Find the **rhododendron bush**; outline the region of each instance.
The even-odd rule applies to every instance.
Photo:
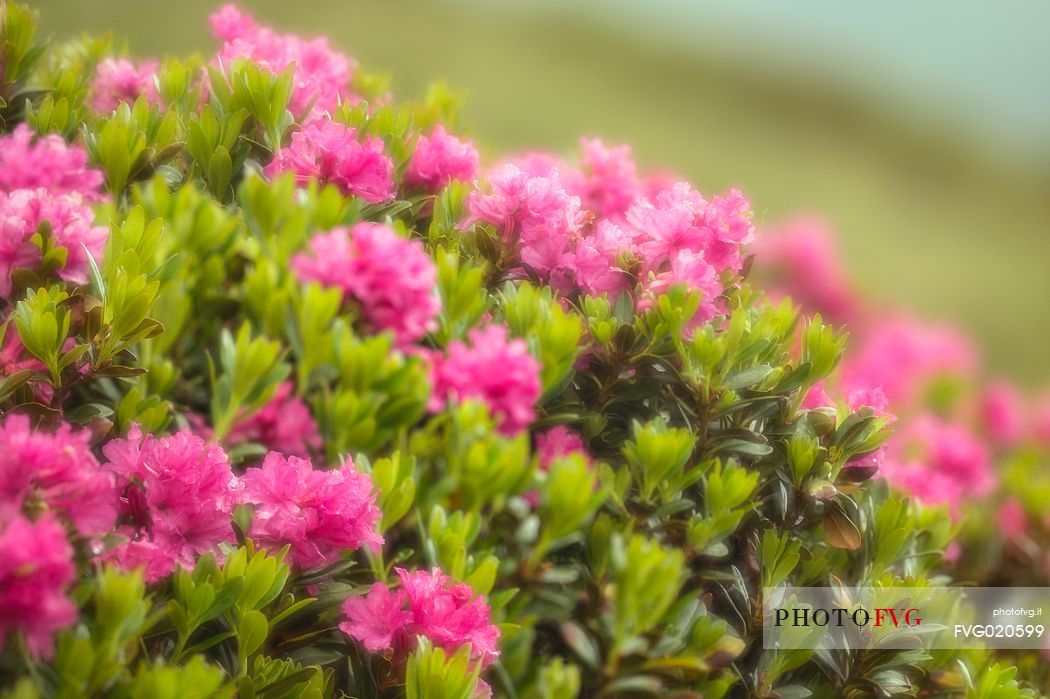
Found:
[[[418,102],[404,103],[326,39],[286,35],[227,5],[210,16],[216,51],[205,58],[132,61],[101,38],[43,46],[30,10],[10,2],[3,7],[0,167],[0,692],[16,697],[708,697],[1031,696],[1047,674],[1034,654],[996,658],[984,650],[763,651],[760,590],[784,584],[941,585],[955,579],[1041,584],[1047,573],[1050,410],[1030,406],[1006,383],[975,389],[978,359],[964,338],[859,300],[815,223],[758,231],[744,193],[709,193],[636,167],[628,148],[584,138],[577,153],[483,158],[457,122],[456,97],[439,85]],[[1003,538],[989,537],[966,517],[978,507],[999,518]]]

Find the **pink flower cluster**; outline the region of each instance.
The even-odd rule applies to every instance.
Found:
[[[65,424],[51,432],[33,430],[26,415],[11,414],[0,423],[0,649],[12,632],[21,632],[31,655],[48,657],[53,649],[53,633],[75,622],[77,615],[76,607],[67,596],[76,574],[72,547],[66,536],[66,523],[81,536],[95,538],[110,532],[117,518],[111,478],[102,471],[89,446],[90,433],[76,430]]]
[[[349,229],[337,228],[314,236],[309,245],[309,253],[297,254],[292,260],[292,267],[302,281],[312,281],[341,289],[345,298],[359,303],[364,320],[377,331],[391,331],[400,346],[408,345],[436,328],[436,319],[441,307],[437,291],[437,273],[432,258],[427,254],[420,241],[406,238],[385,224],[362,222]]]
[[[228,457],[222,448],[186,431],[163,437],[144,436],[134,427],[126,438],[109,441],[102,450],[108,462],[103,467],[115,475],[123,523],[117,531],[128,539],[106,555],[124,568],[144,567],[147,581],[154,582],[171,574],[177,564],[192,568],[198,555],[208,552],[218,552],[219,544],[233,541],[232,512],[238,501],[239,484],[231,469]]]
[[[383,540],[376,529],[381,513],[376,505],[372,482],[368,476],[358,471],[349,459],[341,468],[324,471],[314,469],[310,461],[270,452],[259,468],[251,468],[242,477],[244,500],[254,505],[254,515],[250,535],[256,544],[275,549],[290,544],[289,561],[300,568],[314,568],[337,559],[342,552],[366,546],[377,552]]]
[[[769,294],[774,300],[788,296],[796,303],[813,312],[819,312],[830,322],[841,323],[853,321],[859,311],[859,302],[848,278],[832,231],[825,221],[812,217],[797,217],[765,230],[755,244],[757,265]]]
[[[0,650],[13,632],[22,632],[29,653],[35,656],[50,657],[53,649],[53,637],[56,632],[74,623],[77,618],[77,608],[67,596],[76,574],[72,560],[73,552],[61,524],[51,514],[45,514],[32,521],[18,514],[10,519],[0,518],[0,633]]]
[[[532,176],[514,164],[506,164],[488,176],[491,193],[474,192],[469,201],[470,216],[463,225],[469,225],[479,221],[494,225],[501,233],[504,243],[519,250],[522,264],[545,280],[571,271],[571,248],[584,223],[584,216],[579,197],[570,195],[563,185],[555,169],[546,176]]]
[[[421,635],[450,653],[469,644],[472,660],[485,667],[499,656],[499,629],[490,622],[490,610],[484,599],[475,595],[469,585],[453,582],[438,570],[411,572],[395,567],[402,586],[392,591],[384,583],[375,583],[366,595],[351,597],[344,602],[343,609],[346,619],[339,628],[349,636],[358,640],[371,652],[390,652],[395,660],[403,659],[412,646],[413,639]]]
[[[977,353],[968,339],[949,326],[928,324],[903,316],[882,320],[865,328],[862,342],[853,348],[841,368],[841,381],[844,391],[865,390],[875,387],[882,389],[891,406],[910,404],[922,397],[921,393],[935,377],[972,375],[977,363]]]
[[[311,180],[336,186],[345,194],[359,197],[370,203],[386,202],[394,197],[393,162],[384,152],[384,142],[371,134],[359,139],[356,129],[341,123],[319,118],[310,120],[291,136],[290,145],[279,150],[264,171],[271,177],[291,172],[300,186],[304,186]]]
[[[575,179],[574,191],[581,197],[584,207],[603,219],[622,216],[643,193],[644,182],[639,178],[629,145],[607,147],[600,139],[581,139],[581,172]]]
[[[25,125],[20,125],[10,136],[0,137],[0,297],[7,297],[12,291],[11,273],[18,268],[35,268],[41,261],[41,248],[31,239],[46,223],[54,246],[66,248],[67,258],[58,276],[79,285],[87,281],[89,253],[97,258],[101,256],[108,233],[106,227],[94,226],[94,215],[88,203],[102,199],[100,189],[102,175],[86,166],[87,158],[83,150],[69,146],[56,136],[34,139]]]
[[[882,472],[891,484],[911,494],[922,502],[932,504],[948,504],[956,515],[962,502],[987,495],[994,489],[996,482],[987,449],[978,439],[962,426],[928,414],[922,414],[909,421],[889,448],[890,454],[883,466]]]
[[[294,385],[289,380],[280,384],[272,397],[262,408],[238,421],[227,435],[225,442],[230,445],[252,442],[260,444],[271,450],[301,457],[307,457],[322,446],[318,428],[305,401],[294,393]]]
[[[517,251],[523,271],[533,274],[563,293],[607,294],[613,297],[640,284],[645,303],[678,283],[702,292],[702,306],[693,323],[707,322],[719,312],[724,275],[738,273],[742,265],[741,248],[754,238],[748,202],[737,190],[707,200],[684,182],[652,188],[638,177],[628,148],[607,148],[599,141],[585,140],[579,171],[543,154],[532,154],[498,168],[487,177],[488,190],[475,192],[468,202],[470,214],[462,226],[485,223],[497,228],[505,243]]]
[[[116,109],[122,101],[132,104],[140,97],[145,97],[151,103],[159,103],[159,96],[156,81],[157,65],[156,61],[145,61],[138,66],[126,59],[105,58],[97,65],[96,74],[91,85],[91,106],[98,113],[109,113]]]
[[[867,404],[883,415],[888,409],[902,416],[885,447],[854,465],[878,466],[886,479],[894,486],[929,504],[949,504],[956,515],[962,503],[988,497],[997,486],[990,455],[995,450],[1011,449],[1029,436],[1040,439],[1038,406],[1028,420],[1029,407],[1015,387],[1002,380],[989,383],[974,398],[939,407],[938,417],[929,411],[930,390],[941,379],[976,379],[977,352],[966,337],[950,326],[926,323],[898,313],[883,317],[857,300],[841,269],[841,263],[826,225],[812,219],[796,219],[774,230],[759,242],[759,272],[780,292],[787,292],[809,312],[818,312],[836,321],[849,320],[855,337],[841,367],[836,389],[844,394],[851,410]],[[822,384],[814,387],[802,404],[809,409],[832,404]],[[1014,501],[1002,514],[1010,524],[1024,516]]]
[[[439,123],[430,134],[420,136],[405,174],[404,183],[406,187],[417,187],[431,193],[437,193],[452,180],[471,181],[477,176],[480,158],[477,150],[471,142],[461,140],[447,132]]]
[[[49,511],[72,525],[80,535],[87,537],[101,536],[109,532],[116,521],[116,504],[113,495],[113,483],[110,474],[103,472],[89,445],[90,433],[84,430],[75,431],[65,423],[52,433],[32,430],[28,416],[13,414],[6,417],[0,425],[0,522],[17,515],[28,501],[40,503]]]
[[[187,430],[160,439],[132,430],[127,439],[110,441],[103,449],[108,461],[103,467],[115,474],[123,524],[116,531],[127,540],[104,555],[124,568],[144,567],[147,581],[154,582],[170,575],[177,565],[192,567],[198,556],[206,552],[221,554],[220,545],[233,542],[232,515],[236,504],[252,504],[254,512],[250,535],[258,546],[275,549],[290,545],[289,563],[304,568],[320,566],[337,559],[343,552],[367,546],[376,551],[383,541],[376,528],[380,515],[369,476],[355,470],[351,461],[337,470],[315,470],[309,460],[270,452],[260,467],[250,468],[239,478],[233,474],[227,454],[220,447]]]
[[[1008,381],[1001,379],[988,384],[979,399],[979,417],[993,443],[1001,447],[1013,447],[1025,436],[1027,407],[1017,389]]]
[[[27,125],[19,124],[11,134],[0,138],[0,191],[9,193],[21,189],[45,189],[53,195],[68,194],[78,194],[84,201],[91,202],[102,200],[103,173],[89,165],[87,152],[83,148],[67,144],[60,136],[53,134],[35,137]]]
[[[294,65],[293,88],[289,106],[294,115],[300,118],[309,107],[321,112],[333,110],[341,101],[354,99],[350,83],[355,64],[351,58],[332,49],[324,37],[305,39],[292,35],[280,34],[268,27],[260,25],[250,16],[232,5],[225,5],[209,17],[214,35],[224,42],[218,54],[220,65],[227,65],[237,59],[250,59],[262,67],[276,74]]]
[[[553,462],[558,458],[575,454],[581,454],[589,460],[590,456],[580,435],[563,425],[557,425],[544,431],[537,433],[535,437],[535,451],[541,469],[548,470]]]
[[[591,457],[580,435],[563,425],[557,425],[536,434],[534,440],[534,452],[537,458],[539,468],[543,472],[548,472],[553,464],[557,459],[575,454],[581,455],[590,463]],[[523,494],[523,500],[535,509],[540,503],[540,491],[533,490]]]
[[[500,325],[490,325],[469,331],[469,344],[458,340],[449,343],[446,357],[434,356],[432,370],[432,391],[430,409],[435,412],[441,410],[449,400],[463,401],[476,398],[487,404],[492,415],[498,419],[500,431],[511,436],[527,428],[535,418],[534,405],[541,395],[540,364],[529,352],[526,343],[520,339],[508,339],[506,328]]]

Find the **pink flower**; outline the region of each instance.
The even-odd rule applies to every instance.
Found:
[[[490,610],[483,598],[476,596],[467,584],[453,582],[438,570],[409,572],[401,568],[395,568],[401,582],[401,588],[393,592],[380,583],[374,584],[367,595],[347,598],[342,609],[347,618],[339,627],[344,633],[360,641],[370,652],[391,651],[395,661],[401,661],[410,649],[412,639],[418,636],[425,637],[451,654],[466,644],[470,646],[472,660],[485,667],[499,657],[499,629],[490,622]]]
[[[891,484],[915,497],[922,502],[932,504],[949,504],[955,513],[962,502],[982,497],[991,492],[995,485],[995,478],[986,447],[963,427],[931,415],[920,415],[903,428],[887,446],[888,457],[883,466],[883,473]]]
[[[1008,498],[1000,507],[997,513],[997,524],[1004,537],[1010,540],[1016,541],[1024,538],[1027,534],[1027,518],[1024,508],[1016,498]]]
[[[222,6],[208,17],[214,36],[225,41],[230,41],[249,36],[258,30],[258,25],[252,17],[233,5],[229,4]]]
[[[436,645],[451,653],[467,643],[471,646],[471,657],[486,666],[499,657],[499,629],[490,623],[490,610],[484,599],[475,595],[469,585],[462,583],[454,583],[437,569],[430,571],[407,571],[401,568],[395,568],[405,592],[416,632],[426,636]]]
[[[405,185],[411,187],[419,187],[429,192],[436,193],[446,186],[450,180],[471,181],[476,177],[479,165],[479,154],[472,142],[461,140],[447,133],[444,126],[438,124],[429,136],[420,136],[417,143],[404,178]]]
[[[49,511],[70,522],[82,536],[100,536],[110,531],[116,519],[116,503],[111,475],[102,471],[90,448],[90,433],[84,429],[75,431],[66,423],[51,433],[32,430],[28,416],[13,413],[7,416],[0,425],[0,520],[19,512],[28,497],[42,502]]]
[[[114,530],[116,534],[124,538],[124,541],[102,555],[102,560],[113,564],[125,571],[141,569],[146,582],[153,583],[166,579],[175,571],[175,565],[179,564],[186,568],[192,568],[196,560],[194,556],[186,552],[183,544],[178,538],[159,532],[151,536],[144,534],[135,526],[123,525]]]
[[[579,195],[585,208],[595,212],[600,218],[621,217],[644,192],[628,144],[609,148],[599,139],[580,139],[582,175],[579,187],[575,192]]]
[[[589,455],[580,434],[571,430],[563,425],[557,425],[537,434],[535,438],[535,451],[538,457],[540,467],[546,471],[557,458],[574,454],[581,454],[590,459]]]
[[[404,607],[406,599],[404,592],[399,589],[393,592],[383,583],[374,583],[366,595],[347,598],[342,606],[346,620],[338,626],[344,633],[362,642],[366,649],[374,653],[392,648],[396,637],[403,634],[412,620],[412,616]]]
[[[720,300],[723,290],[715,268],[708,264],[703,254],[686,249],[682,249],[672,258],[668,269],[653,276],[649,279],[645,290],[649,298],[638,304],[640,310],[649,307],[655,298],[667,292],[672,286],[683,285],[691,291],[700,291],[702,296],[701,305],[689,323],[689,327],[693,328],[709,321],[721,312],[723,304]]]
[[[274,549],[290,544],[290,563],[301,568],[312,568],[334,562],[345,552],[366,546],[377,552],[383,540],[376,528],[381,514],[376,504],[373,484],[369,476],[356,470],[349,458],[342,468],[324,471],[314,469],[310,461],[270,451],[260,467],[248,469],[242,477],[244,502],[254,505],[255,509],[250,535],[257,544]]]
[[[32,242],[32,238],[44,223],[48,224],[54,245],[67,250],[66,262],[58,274],[64,280],[79,284],[86,284],[89,267],[88,253],[100,259],[108,234],[106,227],[94,226],[94,214],[77,195],[52,195],[43,189],[21,189],[8,193],[0,192],[0,297],[9,296],[12,286],[11,271],[21,268],[35,268],[41,260],[41,249]]]
[[[378,331],[390,330],[399,344],[403,346],[418,340],[436,328],[436,319],[442,307],[437,292],[437,274],[435,265],[420,241],[406,238],[385,224],[362,222],[350,229],[338,228],[314,236],[310,243],[310,253],[296,255],[290,264],[300,279],[342,289],[344,297],[359,302],[365,320]]]
[[[290,381],[281,383],[270,400],[260,409],[236,423],[227,436],[227,444],[237,444],[245,442],[255,442],[275,451],[307,458],[312,450],[321,449],[321,440],[317,425],[313,418],[307,405],[299,396],[293,395],[294,387]]]
[[[56,632],[75,623],[77,619],[77,608],[66,595],[75,577],[72,548],[67,540],[62,525],[47,513],[32,522],[21,516],[16,516],[5,523],[0,519],[0,650],[12,633],[21,632],[31,656],[49,658],[53,650],[53,638]]]
[[[359,197],[371,203],[387,201],[396,196],[393,180],[393,162],[384,152],[383,140],[369,134],[360,140],[355,129],[347,125],[323,119],[315,119],[303,125],[300,130],[292,134],[290,145],[278,150],[270,164],[264,170],[270,178],[286,172],[293,173],[297,182],[303,186],[312,178],[323,184],[334,184],[345,194]]]
[[[121,531],[132,539],[106,556],[126,566],[145,563],[147,581],[153,582],[170,574],[177,563],[192,568],[197,556],[208,551],[217,551],[219,543],[233,541],[232,512],[238,501],[238,482],[231,469],[227,455],[221,448],[187,431],[160,438],[141,434],[137,427],[132,429],[127,438],[111,440],[102,450],[108,462],[103,466],[115,475],[124,517],[130,524]]]
[[[96,112],[109,113],[116,109],[121,102],[134,103],[138,97],[145,97],[151,103],[160,103],[156,83],[157,62],[153,61],[146,61],[137,66],[127,59],[104,58],[97,66],[96,73],[91,85],[92,98],[91,105]]]
[[[742,264],[741,247],[753,240],[754,228],[751,222],[748,202],[738,190],[732,190],[724,197],[714,197],[709,203],[685,181],[675,185],[671,190],[660,192],[652,201],[642,200],[634,204],[627,212],[626,219],[636,232],[639,252],[650,269],[656,269],[676,257],[681,250],[703,254],[708,263],[719,273],[727,269],[738,273]]]
[[[1026,407],[1016,388],[1008,381],[1000,380],[992,383],[986,388],[979,400],[979,411],[982,422],[992,440],[998,445],[1008,447],[1017,443],[1024,436]]]
[[[739,189],[732,188],[725,195],[714,195],[711,199],[710,205],[703,210],[703,226],[711,232],[704,254],[709,263],[719,270],[728,269],[739,272],[742,265],[741,248],[754,240],[755,229],[751,219],[750,202]]]
[[[10,192],[20,189],[46,189],[51,195],[78,194],[86,201],[97,201],[103,198],[102,186],[104,181],[103,174],[90,166],[86,151],[80,146],[67,144],[60,136],[53,134],[35,137],[26,124],[19,124],[10,135],[0,137],[0,192]]]
[[[278,34],[270,28],[257,24],[253,18],[232,5],[226,5],[210,16],[213,33],[225,42],[217,55],[220,64],[227,65],[236,59],[249,59],[270,72],[277,74],[294,65],[293,88],[289,106],[294,115],[300,118],[310,105],[318,112],[331,111],[343,100],[354,98],[349,87],[355,65],[351,58],[332,49],[325,38],[305,39],[292,35]]]
[[[976,353],[969,341],[954,329],[946,326],[927,325],[906,317],[895,317],[881,322],[867,329],[864,340],[847,355],[841,368],[841,383],[846,393],[856,390],[869,390],[875,387],[881,387],[890,405],[896,407],[909,403],[919,397],[922,390],[937,376],[965,375],[972,372],[976,363]]]
[[[436,358],[432,372],[433,391],[430,408],[438,412],[450,398],[459,401],[478,399],[487,404],[492,415],[498,419],[501,433],[513,435],[528,427],[535,417],[534,406],[541,394],[540,366],[521,339],[508,339],[506,328],[500,325],[492,325],[472,330],[469,334],[469,344],[459,341],[449,343],[447,358]]]
[[[819,381],[810,388],[801,403],[800,407],[804,410],[812,410],[827,407],[834,407],[835,403],[826,392],[825,381]]]
[[[867,407],[872,409],[876,415],[881,416],[889,417],[892,422],[896,417],[887,412],[889,402],[884,392],[880,386],[865,388],[855,387],[847,391],[846,398],[847,404],[851,410],[855,411]]]
[[[499,230],[505,243],[520,250],[520,261],[546,281],[555,270],[570,269],[572,265],[571,249],[585,220],[579,197],[570,195],[563,186],[555,170],[548,176],[530,176],[514,165],[508,163],[489,176],[490,193],[474,192],[468,200],[469,217],[462,225],[467,226],[480,221],[491,224]]]
[[[547,430],[536,434],[534,452],[538,459],[539,468],[543,472],[548,472],[554,461],[559,458],[577,454],[582,455],[589,464],[591,458],[579,434],[562,425],[557,425]],[[523,494],[524,501],[532,508],[538,507],[541,499],[539,491],[533,490]]]
[[[576,283],[582,293],[595,296],[606,294],[612,302],[623,292],[635,286],[635,280],[630,272],[624,269],[620,260],[631,253],[633,242],[630,235],[617,225],[605,220],[598,222],[593,234],[581,238],[576,245],[572,264]]]
[[[775,298],[788,296],[809,313],[819,313],[836,323],[851,320],[857,312],[858,302],[848,278],[832,233],[826,222],[813,218],[795,218],[767,231],[757,239],[757,264],[765,273],[773,289]]]

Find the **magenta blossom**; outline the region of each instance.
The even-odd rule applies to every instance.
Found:
[[[474,191],[468,202],[469,216],[461,225],[465,227],[477,222],[489,223],[499,231],[505,243],[518,249],[521,263],[545,280],[572,265],[572,250],[585,218],[579,198],[568,193],[555,170],[546,176],[532,176],[512,164],[506,164],[488,176],[489,192]]]
[[[26,124],[19,124],[11,134],[0,137],[0,192],[10,192],[20,189],[46,189],[51,195],[76,194],[90,202],[101,200],[104,196],[102,189],[104,178],[102,172],[90,166],[87,153],[81,146],[68,144],[58,135],[35,136]]]
[[[334,110],[342,100],[353,100],[350,83],[355,64],[351,58],[332,49],[325,38],[304,39],[296,36],[276,33],[271,28],[259,25],[253,18],[232,5],[225,5],[210,16],[213,34],[225,42],[218,53],[218,61],[225,66],[237,59],[249,59],[275,75],[294,65],[292,94],[288,106],[297,117],[302,117],[310,105],[318,112]]]
[[[806,410],[812,410],[829,407],[834,407],[835,403],[833,399],[829,396],[826,390],[826,384],[823,380],[814,384],[807,392],[800,405],[801,409]]]
[[[654,275],[649,279],[645,289],[647,298],[637,305],[641,310],[650,307],[656,297],[667,292],[673,286],[682,285],[691,291],[698,291],[702,294],[699,308],[689,322],[688,327],[693,328],[709,321],[722,312],[723,304],[720,298],[724,292],[716,270],[705,259],[703,254],[684,249],[679,251],[670,261],[666,270]]]
[[[1018,541],[1022,539],[1028,534],[1027,516],[1023,506],[1016,498],[1010,498],[1002,503],[997,512],[996,518],[999,529],[1008,540]]]
[[[976,363],[976,352],[968,340],[954,329],[946,326],[931,326],[906,317],[896,317],[881,322],[867,329],[864,339],[844,361],[841,370],[841,383],[846,392],[881,387],[892,408],[906,405],[921,397],[921,391],[939,376],[964,376],[972,372]]]
[[[260,444],[271,450],[307,458],[311,452],[321,449],[321,438],[316,424],[305,401],[301,397],[294,395],[294,385],[289,380],[280,384],[270,400],[258,410],[237,422],[229,432],[225,441],[229,445],[251,442]]]
[[[446,186],[451,180],[472,181],[477,175],[479,164],[479,154],[472,142],[461,140],[450,134],[439,123],[429,136],[425,135],[419,137],[405,175],[405,186],[418,187],[435,194]]]
[[[634,288],[637,280],[621,261],[632,256],[633,244],[633,237],[619,226],[606,220],[598,221],[593,233],[579,240],[576,245],[572,266],[576,284],[582,293],[594,296],[605,294],[613,301],[623,292]]]
[[[918,416],[896,434],[887,448],[888,454],[882,472],[892,485],[929,504],[949,504],[955,514],[963,502],[985,496],[995,488],[995,478],[988,452],[984,445],[963,427],[934,416],[925,414]]]
[[[91,105],[96,112],[105,113],[113,112],[122,102],[133,104],[138,97],[144,97],[151,103],[158,104],[160,99],[157,89],[156,81],[157,63],[153,61],[146,61],[137,66],[127,59],[104,58],[97,66],[96,73],[91,85],[92,100]]]
[[[344,633],[355,638],[363,644],[367,650],[374,653],[388,650],[394,647],[396,641],[403,641],[401,637],[412,621],[412,614],[404,608],[406,599],[403,591],[399,589],[393,592],[383,583],[374,583],[366,595],[348,598],[344,603],[343,610],[346,620],[338,626]]]
[[[371,652],[390,651],[395,660],[404,659],[415,637],[424,636],[437,646],[452,654],[465,645],[469,645],[472,660],[486,667],[499,656],[499,629],[491,623],[489,606],[482,597],[476,596],[467,584],[454,582],[438,570],[410,572],[400,568],[394,568],[401,581],[401,588],[392,592],[383,583],[375,583],[366,595],[347,598],[342,608],[347,620],[339,626],[343,632],[359,641]]]
[[[831,230],[825,222],[819,219],[799,217],[763,232],[756,240],[757,266],[763,270],[772,288],[771,296],[776,299],[788,296],[809,313],[820,313],[825,318],[840,323],[853,319],[858,311],[858,301],[847,276]]]
[[[291,264],[300,279],[342,289],[345,298],[358,302],[365,320],[378,331],[390,330],[399,344],[403,346],[418,340],[437,327],[436,319],[441,307],[437,291],[437,273],[435,265],[420,241],[406,238],[385,224],[361,222],[349,229],[337,228],[314,236],[310,243],[310,253],[295,255]]]
[[[649,269],[656,270],[677,257],[682,250],[702,254],[707,262],[719,273],[727,269],[738,273],[742,264],[741,248],[753,239],[754,231],[748,202],[738,190],[731,190],[726,196],[717,196],[708,201],[686,183],[681,181],[668,191],[658,193],[652,201],[642,200],[631,207],[626,214],[627,223],[636,231],[639,252]]]
[[[257,544],[274,549],[290,544],[289,561],[300,568],[312,568],[335,562],[345,552],[366,546],[377,552],[383,540],[376,527],[382,514],[375,503],[374,486],[369,476],[356,470],[349,458],[341,468],[330,470],[315,470],[309,460],[269,452],[260,468],[249,468],[242,477],[244,502],[255,506],[250,535]]]
[[[508,435],[513,435],[528,427],[535,417],[534,406],[541,394],[540,367],[522,339],[508,339],[506,328],[497,324],[472,330],[469,334],[469,344],[459,341],[449,343],[447,357],[436,357],[432,371],[433,388],[430,409],[438,412],[450,398],[459,401],[478,399],[487,404],[492,415],[499,419],[500,431]]]
[[[573,431],[563,425],[557,425],[535,435],[535,453],[537,454],[540,467],[544,470],[549,469],[552,463],[558,458],[574,454],[581,454],[590,461],[590,457],[582,438],[578,432]]]
[[[292,173],[299,184],[304,185],[311,179],[338,187],[345,194],[359,197],[370,203],[386,202],[394,197],[393,162],[384,152],[384,142],[371,134],[359,140],[357,130],[349,126],[325,119],[314,119],[303,125],[301,129],[292,134],[290,145],[279,149],[265,171],[268,176],[274,177],[287,172]]]
[[[13,414],[6,417],[0,425],[0,520],[18,514],[27,499],[42,502],[50,512],[71,523],[82,536],[99,536],[109,532],[116,521],[116,503],[111,475],[102,471],[90,448],[90,431],[74,430],[66,423],[53,432],[33,431],[28,416]]]
[[[41,262],[41,249],[31,238],[46,224],[49,228],[53,246],[66,248],[66,263],[57,273],[62,279],[79,284],[87,283],[89,254],[99,260],[108,235],[107,228],[94,225],[94,213],[77,195],[52,195],[43,189],[21,189],[8,193],[0,192],[0,297],[7,297],[11,292],[12,285],[11,272],[20,268],[34,268]]]
[[[13,632],[21,632],[31,656],[48,658],[52,655],[54,633],[75,623],[78,609],[66,595],[75,577],[72,548],[66,538],[62,525],[47,513],[32,522],[19,515],[8,520],[0,519],[0,650]]]
[[[541,471],[547,472],[557,459],[573,455],[581,455],[590,465],[591,457],[579,433],[573,431],[562,425],[557,425],[535,435],[534,451]],[[524,493],[523,498],[533,509],[540,504],[540,493],[534,490]]]
[[[1026,427],[1025,420],[1026,407],[1017,389],[1009,381],[999,380],[991,383],[981,395],[978,407],[981,420],[988,434],[996,445],[1007,447],[1013,446],[1023,438]]]
[[[582,174],[574,190],[580,197],[585,208],[594,212],[601,218],[621,217],[635,201],[645,195],[628,145],[608,147],[599,139],[581,139],[580,143],[582,155],[580,161]]]
[[[218,551],[219,544],[233,541],[232,512],[239,499],[239,485],[222,448],[186,431],[159,438],[141,434],[137,427],[132,429],[127,438],[110,441],[102,450],[108,462],[103,466],[115,475],[124,518],[130,523],[119,531],[130,539],[106,556],[126,568],[145,566],[147,581],[152,582],[171,574],[176,564],[191,568],[199,555],[209,551]]]

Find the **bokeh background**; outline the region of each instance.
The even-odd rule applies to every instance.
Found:
[[[516,2],[512,0],[242,0],[240,4],[265,22],[304,34],[326,34],[370,71],[390,72],[398,95],[420,97],[430,82],[440,79],[466,94],[467,127],[488,154],[534,147],[571,151],[580,135],[598,135],[610,142],[630,142],[642,165],[679,172],[707,193],[739,185],[751,197],[760,226],[798,212],[820,213],[838,230],[851,273],[865,292],[925,315],[952,320],[977,337],[992,370],[1036,385],[1050,381],[1050,136],[1050,3],[1040,0],[981,2],[887,0],[877,3],[843,3],[836,0],[733,0],[596,0]],[[44,31],[58,38],[111,31],[138,57],[213,51],[206,18],[215,1],[38,0]]]

